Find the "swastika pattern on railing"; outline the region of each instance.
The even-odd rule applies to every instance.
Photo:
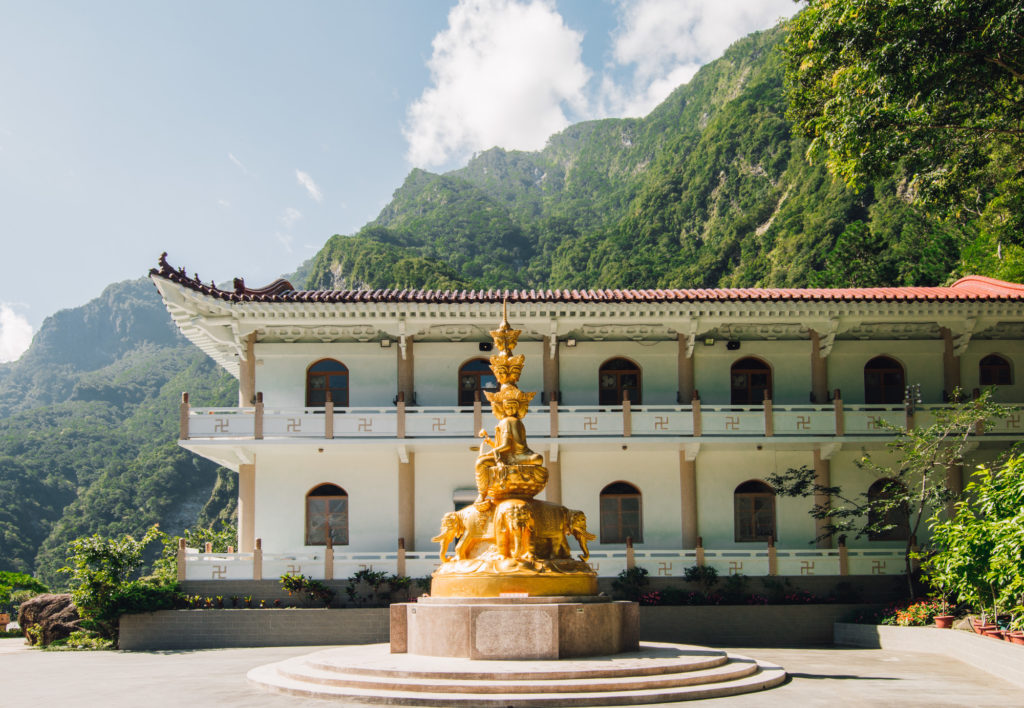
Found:
[[[657,430],[668,430],[668,426],[670,420],[668,416],[655,416],[654,429]]]
[[[441,432],[445,432],[447,424],[447,418],[435,417],[432,420],[432,431]]]
[[[302,568],[301,564],[289,564],[287,567],[287,574],[302,575]]]
[[[359,418],[357,428],[359,432],[372,432],[373,428],[373,420],[369,418]]]
[[[743,561],[730,561],[729,571],[729,575],[741,574],[743,569]]]
[[[801,561],[800,574],[803,575],[814,575],[815,562],[813,561],[803,560],[805,561]]]
[[[740,425],[740,420],[739,416],[726,416],[724,425],[725,429],[730,430],[738,430]]]
[[[301,432],[301,418],[288,418],[288,422],[286,428],[287,432],[292,432],[294,433]]]
[[[880,560],[873,561],[871,571],[873,575],[882,575],[886,574],[886,561]]]
[[[879,422],[881,419],[877,416],[869,416],[867,422],[866,426],[868,430],[879,430]]]
[[[583,427],[584,430],[598,430],[598,419],[595,415],[594,417],[588,416],[584,418]]]
[[[229,421],[225,418],[216,418],[214,426],[214,432],[228,432],[229,428]]]
[[[661,576],[671,576],[672,574],[673,564],[670,562],[659,562],[659,566],[657,574]]]
[[[1019,429],[1020,427],[1021,418],[1020,414],[1012,414],[1006,417],[1006,428],[1011,429]]]
[[[798,415],[796,422],[796,428],[799,430],[810,430],[811,417],[808,415]]]
[[[211,568],[211,579],[225,579],[227,572],[227,566],[223,565],[213,565]]]

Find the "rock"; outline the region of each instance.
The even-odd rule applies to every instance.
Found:
[[[38,644],[45,646],[54,641],[66,638],[73,632],[81,629],[79,616],[70,594],[42,594],[22,603],[19,608],[18,621],[29,643],[35,645],[30,628],[39,627]]]

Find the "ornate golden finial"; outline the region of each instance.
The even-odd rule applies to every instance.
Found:
[[[502,319],[497,330],[489,332],[493,339],[495,347],[498,349],[500,354],[504,354],[509,357],[517,344],[521,331],[512,329],[507,319],[507,297],[503,300],[502,315]]]

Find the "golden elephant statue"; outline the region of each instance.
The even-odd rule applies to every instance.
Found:
[[[477,545],[494,543],[495,539],[493,520],[494,513],[490,510],[480,511],[472,504],[458,511],[448,512],[442,518],[440,534],[430,540],[441,544],[439,554],[443,563],[448,561],[447,549],[453,540],[458,539],[454,549],[456,559],[465,560],[471,557],[471,553]]]

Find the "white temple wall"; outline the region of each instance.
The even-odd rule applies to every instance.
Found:
[[[349,406],[391,406],[396,392],[397,344],[383,350],[377,342],[320,344],[312,343],[282,343],[256,344],[255,351],[257,360],[256,373],[256,390],[264,392],[264,403],[269,408],[300,408],[305,406],[307,368],[320,359],[331,358],[343,363],[349,369]]]
[[[990,354],[999,354],[1010,363],[1013,384],[997,386],[992,398],[997,402],[1016,403],[1024,399],[1024,372],[1018,368],[1017,361],[1024,361],[1024,342],[1017,340],[972,340],[961,360],[961,386],[968,395],[976,388],[981,388],[979,364],[981,359]]]
[[[865,400],[864,381],[864,366],[876,356],[888,356],[903,365],[906,384],[921,384],[921,401],[931,403],[941,402],[943,390],[943,344],[941,340],[843,341],[837,341],[828,359],[829,390],[840,389],[844,403],[863,404]]]
[[[264,551],[274,553],[317,548],[305,545],[305,499],[308,492],[319,484],[330,483],[343,487],[349,497],[349,545],[338,549],[347,551],[393,549],[397,542],[397,483],[398,461],[393,449],[348,446],[343,449],[325,447],[323,454],[308,445],[297,445],[259,453],[256,462],[255,507],[255,537],[262,538]]]
[[[764,542],[735,542],[734,493],[737,486],[749,480],[757,480],[767,483],[767,476],[773,473],[784,473],[787,469],[813,465],[813,460],[811,451],[790,451],[767,448],[758,451],[753,445],[738,445],[733,449],[702,449],[697,459],[697,499],[699,530],[706,548],[724,549],[731,548],[754,549],[765,546]],[[814,547],[809,543],[814,537],[814,521],[807,512],[810,507],[809,500],[776,497],[776,509],[777,545],[789,548]]]
[[[779,405],[808,404],[811,387],[810,360],[810,346],[808,341],[743,341],[739,350],[728,350],[725,341],[717,340],[713,346],[706,346],[699,340],[694,348],[694,358],[695,386],[700,393],[702,403],[709,405],[728,405],[731,401],[731,386],[730,371],[734,363],[748,357],[755,357],[764,361],[771,367],[773,384],[773,403]]]
[[[566,507],[583,511],[587,517],[589,530],[599,537],[589,545],[593,549],[622,549],[625,544],[600,544],[600,491],[613,482],[623,481],[635,486],[641,494],[643,542],[635,545],[646,549],[679,548],[681,544],[679,457],[677,450],[640,450],[633,447],[623,451],[619,445],[612,448],[606,445],[589,449],[582,447],[562,449],[559,457],[562,473],[562,502]]]
[[[598,372],[601,365],[610,359],[621,357],[631,360],[640,366],[641,372],[642,403],[646,405],[675,405],[678,388],[678,372],[677,368],[678,346],[677,341],[639,342],[589,342],[579,342],[574,348],[560,344],[560,387],[563,398],[559,404],[566,406],[590,406],[598,404],[599,396]],[[540,369],[540,361],[527,357],[527,371],[533,360]]]

